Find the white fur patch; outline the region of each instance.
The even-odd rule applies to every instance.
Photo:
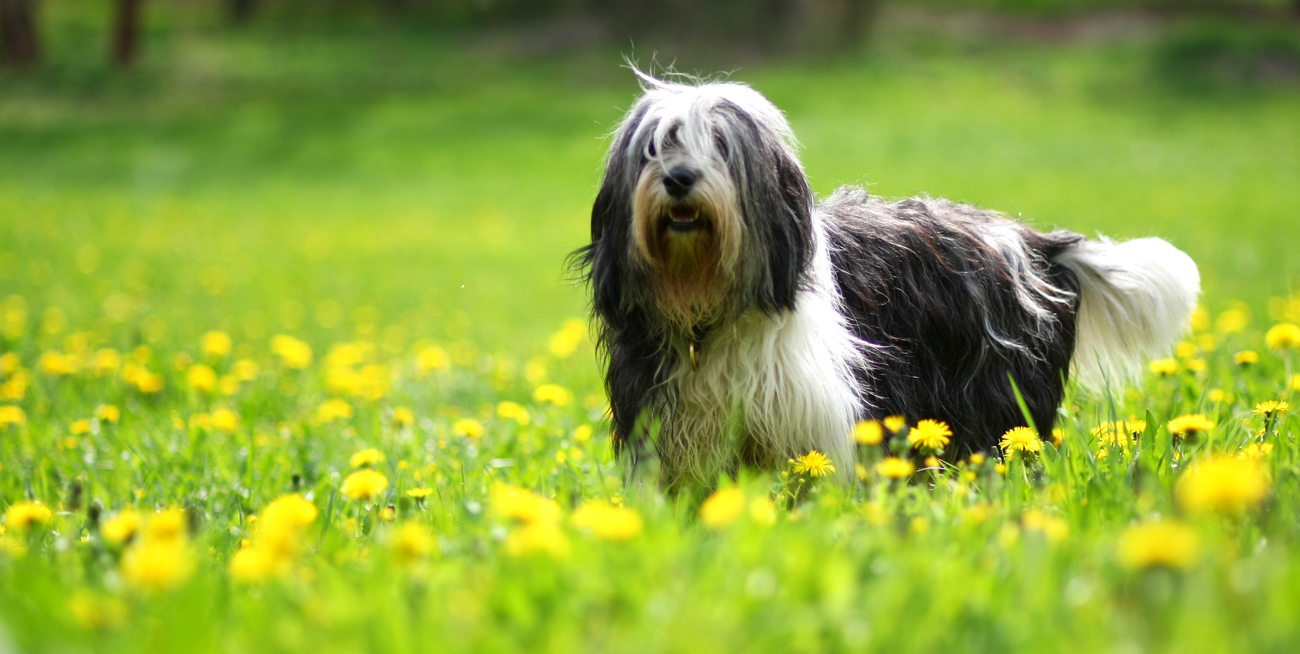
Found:
[[[1072,363],[1073,375],[1084,388],[1092,390],[1140,379],[1145,359],[1165,354],[1186,331],[1200,291],[1200,280],[1197,266],[1188,255],[1159,238],[1143,238],[1120,243],[1105,240],[1084,242],[1061,253],[1055,260],[1075,273],[1081,288],[1081,300],[1077,318],[1076,345]]]
[[[860,347],[842,313],[819,217],[813,217],[816,240],[812,269],[813,287],[798,291],[794,310],[771,316],[753,308],[736,320],[710,333],[703,344],[699,369],[694,371],[685,358],[668,382],[678,388],[678,405],[660,437],[670,459],[683,465],[682,474],[710,486],[727,463],[735,458],[737,436],[752,439],[768,457],[781,461],[817,450],[832,459],[839,481],[851,479],[855,456],[852,432],[860,407],[852,367],[861,363]]]

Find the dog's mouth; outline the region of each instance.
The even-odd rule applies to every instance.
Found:
[[[685,233],[697,231],[704,226],[705,221],[698,208],[681,206],[672,208],[665,212],[665,219],[661,222],[669,230],[679,233]]]

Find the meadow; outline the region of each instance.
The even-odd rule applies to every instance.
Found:
[[[599,363],[589,337],[584,289],[570,281],[563,258],[584,241],[607,135],[637,91],[616,49],[587,48],[539,57],[461,35],[361,28],[311,36],[267,29],[236,33],[175,20],[175,31],[155,34],[141,69],[122,76],[84,63],[87,18],[55,9],[48,68],[39,77],[0,79],[0,650],[197,652],[644,651],[1292,651],[1300,638],[1300,452],[1292,396],[1300,389],[1299,320],[1300,93],[1293,87],[1186,90],[1152,80],[1148,42],[961,44],[901,33],[837,60],[759,62],[732,72],[787,110],[818,193],[850,182],[891,198],[927,192],[1002,210],[1040,226],[1124,238],[1160,234],[1200,263],[1206,291],[1188,337],[1135,388],[1066,398],[1055,434],[1012,434],[998,451],[946,454],[912,445],[931,425],[862,423],[860,445],[853,488],[829,484],[814,456],[777,473],[725,480],[706,501],[626,488],[608,444]]]

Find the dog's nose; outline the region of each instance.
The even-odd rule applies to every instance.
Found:
[[[697,175],[692,171],[685,167],[676,167],[668,172],[668,174],[663,178],[663,182],[669,195],[675,198],[681,198],[688,194],[697,179]]]

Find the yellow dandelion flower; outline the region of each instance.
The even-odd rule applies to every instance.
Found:
[[[352,473],[343,481],[340,491],[351,500],[366,501],[372,500],[382,495],[389,485],[389,479],[381,473],[372,469],[363,469]]]
[[[807,474],[812,477],[823,477],[835,472],[835,468],[832,462],[826,455],[814,450],[800,457],[794,461],[793,469],[796,474]]]
[[[1184,364],[1187,369],[1192,372],[1202,372],[1206,370],[1208,366],[1208,362],[1204,359],[1198,358],[1192,358],[1184,361]]]
[[[78,373],[79,368],[76,357],[56,351],[45,351],[38,360],[37,366],[40,371],[48,376],[56,377]]]
[[[91,421],[88,419],[81,419],[71,423],[68,430],[74,435],[83,435],[90,432],[92,427]]]
[[[1216,319],[1215,324],[1216,328],[1220,333],[1229,334],[1238,332],[1245,328],[1249,323],[1250,317],[1249,313],[1243,308],[1234,308],[1223,311]]]
[[[574,440],[580,443],[584,443],[590,440],[593,433],[592,427],[588,425],[581,425],[573,430],[573,436]]]
[[[915,471],[915,465],[909,461],[896,457],[887,457],[875,465],[875,472],[882,477],[889,479],[903,479],[912,475]]]
[[[230,336],[224,332],[218,331],[210,331],[202,335],[201,340],[201,349],[205,357],[216,359],[223,358],[229,354],[232,348],[232,340]]]
[[[1241,450],[1238,454],[1239,457],[1253,460],[1258,462],[1262,460],[1272,453],[1274,447],[1273,443],[1251,443]]]
[[[415,420],[415,416],[412,410],[403,406],[394,407],[393,414],[393,424],[398,427],[407,427],[413,425]]]
[[[144,535],[147,540],[158,541],[176,541],[184,539],[188,522],[186,514],[183,509],[173,507],[158,512],[151,515],[145,525]]]
[[[434,371],[440,371],[449,369],[451,362],[447,352],[443,348],[434,346],[424,348],[419,351],[416,357],[416,365],[419,376],[424,376]]]
[[[415,522],[405,522],[395,528],[390,541],[390,547],[395,557],[404,565],[411,565],[427,558],[433,554],[436,548],[436,541],[424,526]]]
[[[393,522],[396,518],[396,510],[394,506],[390,504],[380,510],[379,515],[380,519],[385,522]]]
[[[157,541],[147,539],[129,547],[123,555],[120,566],[123,578],[131,587],[146,591],[162,591],[177,587],[186,581],[193,572],[194,564],[188,545],[183,541]]]
[[[377,449],[373,448],[367,448],[356,453],[350,458],[349,463],[352,468],[359,468],[365,466],[372,466],[383,462],[386,458],[384,454]]]
[[[155,394],[162,391],[164,384],[163,377],[159,374],[150,372],[149,370],[141,368],[134,377],[134,384],[139,392],[146,394]]]
[[[906,417],[899,415],[894,415],[883,418],[883,426],[891,433],[896,433],[902,430],[906,425]]]
[[[919,421],[916,426],[910,430],[907,436],[909,444],[912,448],[941,452],[949,442],[952,432],[946,422],[925,419]]]
[[[1290,323],[1281,323],[1270,328],[1266,334],[1265,339],[1267,347],[1274,350],[1287,350],[1300,348],[1300,326]]]
[[[573,400],[573,394],[568,390],[556,384],[545,384],[537,387],[534,391],[534,399],[539,402],[544,403],[549,403],[561,407],[571,404]]]
[[[114,545],[120,545],[132,539],[139,531],[143,523],[143,519],[140,513],[133,509],[124,509],[114,516],[103,521],[100,527],[100,534],[104,541]]]
[[[114,405],[98,405],[94,411],[94,415],[97,419],[111,423],[115,423],[119,422],[121,414],[119,408]]]
[[[10,405],[0,406],[0,428],[11,426],[22,426],[26,424],[26,415],[21,407]]]
[[[1247,350],[1235,353],[1233,359],[1236,364],[1243,366],[1247,366],[1252,365],[1258,362],[1259,356],[1257,352],[1250,350]]]
[[[218,389],[222,395],[229,397],[237,394],[240,388],[240,383],[239,379],[232,375],[226,375],[219,378]]]
[[[853,434],[855,442],[866,445],[879,445],[883,439],[883,428],[880,422],[876,420],[864,420],[856,423]]]
[[[1043,442],[1031,428],[1023,426],[1019,426],[1007,431],[1003,436],[1000,443],[1000,447],[1009,459],[1017,453],[1024,457],[1031,458],[1039,454],[1043,448]]]
[[[1173,359],[1166,358],[1151,361],[1148,365],[1149,370],[1153,373],[1160,376],[1169,376],[1175,374],[1178,368],[1177,362]]]
[[[247,382],[255,380],[260,373],[260,367],[255,361],[247,359],[241,359],[234,363],[232,370],[234,377],[241,382]]]
[[[560,330],[550,337],[548,347],[552,354],[560,358],[566,358],[572,355],[587,334],[588,326],[586,321],[577,318],[565,321]]]
[[[614,506],[606,502],[598,500],[588,500],[573,513],[571,520],[576,528],[592,533],[602,540],[625,541],[633,539],[643,531],[644,521],[638,512],[630,508]]]
[[[1269,400],[1264,402],[1258,403],[1254,408],[1254,413],[1260,415],[1271,418],[1274,414],[1285,414],[1290,411],[1291,407],[1288,402],[1284,401]]]
[[[342,419],[349,419],[353,417],[354,413],[352,406],[345,401],[340,399],[335,398],[323,402],[317,409],[315,415],[316,420],[321,423],[327,423]]]
[[[287,561],[269,548],[255,545],[251,545],[237,550],[232,556],[228,565],[228,571],[233,581],[248,585],[259,583],[272,576],[283,574],[287,569]]]
[[[422,487],[417,488],[413,488],[406,491],[406,495],[415,499],[421,500],[427,497],[433,493],[432,488]]]
[[[90,365],[92,373],[97,377],[101,377],[113,374],[121,367],[122,361],[121,355],[117,350],[110,348],[102,348],[97,350],[92,359]]]
[[[217,376],[214,370],[210,367],[204,364],[197,364],[190,367],[187,372],[187,380],[190,387],[196,391],[203,393],[208,393],[212,391],[216,388],[217,380]]]
[[[1186,438],[1193,437],[1200,433],[1209,431],[1214,428],[1215,424],[1203,414],[1189,414],[1174,418],[1167,425],[1168,430],[1175,438]]]
[[[755,523],[766,526],[770,526],[775,524],[777,520],[777,509],[775,504],[769,497],[761,496],[752,500],[749,505],[749,511],[750,517]]]
[[[505,547],[507,554],[513,557],[520,557],[538,554],[545,554],[555,558],[566,558],[570,552],[569,540],[556,522],[541,521],[525,524],[511,531],[506,540]]]
[[[484,428],[481,423],[473,419],[461,419],[453,424],[452,429],[453,434],[470,438],[475,439],[482,437],[484,433]]]
[[[271,345],[272,352],[279,357],[284,366],[293,369],[304,369],[310,366],[312,359],[312,349],[307,343],[286,335],[278,335],[272,338]]]
[[[1183,524],[1173,521],[1160,521],[1130,526],[1120,537],[1117,546],[1117,559],[1122,566],[1131,570],[1139,570],[1156,567],[1179,569],[1189,569],[1196,561],[1200,549],[1196,533]]]
[[[210,415],[211,422],[213,427],[218,430],[227,433],[234,433],[238,428],[240,421],[239,415],[223,406],[212,411]]]
[[[982,453],[977,452],[971,454],[969,458],[970,464],[973,466],[980,466],[986,461],[986,456]]]
[[[554,522],[558,521],[561,514],[559,506],[553,501],[529,490],[497,482],[489,492],[489,505],[493,514],[500,518],[520,521],[525,523]]]
[[[724,529],[734,523],[744,511],[746,506],[746,498],[742,489],[735,487],[725,487],[717,490],[700,505],[699,516],[701,522],[706,528],[716,531]]]
[[[497,413],[498,417],[508,420],[515,420],[519,425],[523,426],[529,424],[530,420],[529,412],[521,405],[517,403],[508,401],[503,401],[497,405]]]
[[[1052,442],[1055,447],[1059,449],[1062,445],[1064,437],[1064,430],[1060,428],[1054,428],[1051,433]]]
[[[1263,468],[1254,460],[1217,455],[1194,462],[1178,480],[1175,491],[1176,498],[1180,506],[1192,512],[1217,512],[1231,513],[1253,508],[1266,498],[1270,489],[1270,482]]]
[[[1196,345],[1188,341],[1180,341],[1175,348],[1175,357],[1184,359],[1194,357],[1197,351]]]
[[[22,501],[13,504],[5,511],[4,522],[6,529],[13,530],[19,533],[24,533],[36,525],[44,525],[51,522],[53,515],[50,509],[41,503],[32,501]]]

